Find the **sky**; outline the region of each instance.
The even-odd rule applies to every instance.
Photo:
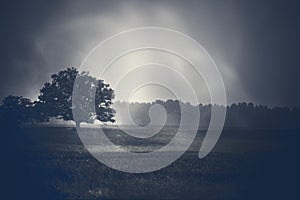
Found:
[[[300,106],[300,63],[298,59],[300,52],[300,21],[299,4],[295,1],[219,1],[215,0],[209,1],[106,1],[73,1],[7,1],[2,3],[0,15],[1,27],[0,35],[1,39],[1,47],[0,100],[8,95],[20,95],[36,100],[40,89],[46,81],[50,81],[50,75],[70,66],[79,67],[88,53],[99,43],[114,34],[133,28],[154,26],[177,30],[186,34],[194,39],[204,47],[218,66],[224,82],[228,103],[244,101],[271,106]],[[166,98],[160,88],[151,93],[154,98]],[[135,95],[137,100],[144,100],[142,91]]]

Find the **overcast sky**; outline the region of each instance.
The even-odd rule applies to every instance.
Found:
[[[49,3],[24,1],[16,3],[10,2],[1,4],[1,48],[0,99],[9,94],[20,95],[35,99],[44,82],[49,80],[51,74],[70,66],[79,66],[85,57],[95,45],[113,34],[132,28],[148,26],[156,26],[174,29],[182,32],[192,37],[204,46],[216,63],[221,72],[226,88],[228,103],[243,101],[251,101],[257,104],[296,106],[300,106],[300,63],[298,59],[300,55],[300,19],[299,6],[296,2],[280,1],[202,1],[89,1],[75,1],[49,1]]]

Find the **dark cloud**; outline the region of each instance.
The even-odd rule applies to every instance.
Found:
[[[130,28],[141,26],[161,26],[177,29],[190,35],[202,43],[215,60],[223,74],[229,102],[246,100],[269,105],[300,105],[300,69],[298,57],[300,53],[300,38],[299,5],[295,2],[232,1],[143,1],[126,1],[121,3],[117,1],[22,1],[18,2],[8,1],[1,5],[1,54],[0,99],[9,94],[28,96],[32,98],[36,97],[38,90],[44,82],[49,80],[50,74],[70,65],[79,66],[83,56],[96,44],[111,34]]]
[[[270,2],[252,4],[240,5],[241,9],[240,15],[242,24],[245,31],[245,47],[242,53],[242,58],[239,64],[238,73],[244,82],[245,88],[250,95],[259,103],[275,105],[300,105],[300,96],[298,91],[300,91],[300,63],[298,58],[300,54],[300,28],[299,13],[298,9],[300,5],[295,2],[275,2],[269,3]]]
[[[54,15],[55,10],[59,9],[59,5],[54,5],[49,3],[45,3],[41,1],[32,2],[24,1],[15,2],[11,1],[7,1],[1,5],[1,50],[1,67],[0,84],[1,98],[6,95],[10,94],[19,95],[27,95],[32,93],[40,79],[47,80],[49,75],[49,71],[42,58],[36,50],[35,43],[35,37],[40,34],[40,33],[47,24],[47,23]]]

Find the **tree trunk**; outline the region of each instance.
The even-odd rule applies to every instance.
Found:
[[[79,129],[80,127],[80,122],[75,122],[76,126],[76,129]]]

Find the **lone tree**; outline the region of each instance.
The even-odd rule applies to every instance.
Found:
[[[112,122],[116,121],[113,119],[115,111],[111,107],[114,96],[114,91],[110,88],[109,84],[104,83],[103,80],[98,80],[90,75],[86,72],[79,73],[76,68],[72,67],[61,71],[51,76],[51,82],[46,82],[40,91],[39,100],[36,107],[39,111],[42,121],[48,121],[52,117],[65,120],[74,120],[73,111],[80,117],[76,117],[76,127],[79,127],[81,122],[91,123],[96,119],[97,119],[103,122]],[[76,99],[72,99],[73,87],[79,87],[80,84],[80,95],[75,96]],[[95,113],[91,108],[95,107]],[[75,102],[72,108],[72,101]]]

